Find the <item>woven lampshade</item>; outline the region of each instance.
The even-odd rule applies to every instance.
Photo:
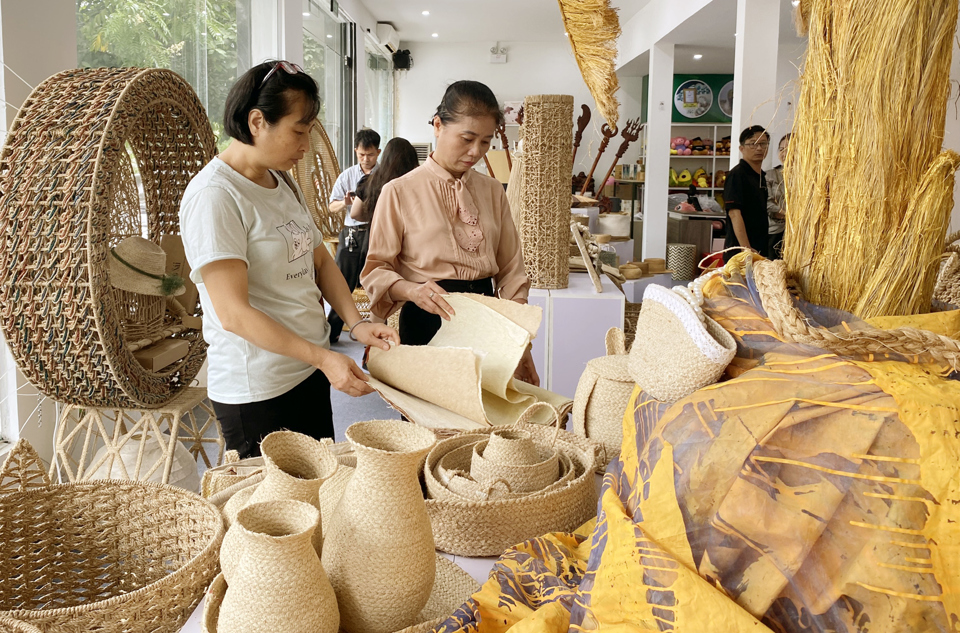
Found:
[[[175,335],[191,344],[187,355],[158,373],[144,368],[125,344],[121,315],[109,274],[110,249],[129,236],[140,235],[158,244],[162,235],[179,234],[179,202],[190,179],[216,154],[215,139],[201,103],[187,82],[168,69],[101,68],[69,70],[50,77],[36,88],[21,107],[7,137],[0,164],[0,233],[4,243],[0,255],[0,328],[22,373],[44,394],[62,403],[101,407],[151,408],[163,405],[190,383],[204,361],[206,346],[199,331],[178,327]],[[145,224],[141,218],[141,204],[145,209]]]

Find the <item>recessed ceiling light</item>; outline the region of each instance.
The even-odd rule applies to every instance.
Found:
[[[305,17],[308,17],[312,14],[309,12],[304,12],[301,14]]]
[[[326,36],[327,38],[331,38],[334,36],[331,34],[327,34]]]
[[[425,11],[422,11],[422,15],[425,16],[429,16],[430,14],[431,13],[427,10],[423,10]]]
[[[699,60],[703,58],[703,55],[701,54],[697,54],[693,55],[693,57],[694,60]]]
[[[439,36],[439,34],[437,33],[433,33],[430,35],[434,38],[438,38]]]

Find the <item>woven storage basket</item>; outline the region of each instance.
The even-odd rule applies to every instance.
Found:
[[[204,591],[217,573],[218,553],[224,530],[218,509],[195,494],[167,485],[109,480],[41,487],[0,497],[0,540],[4,547],[0,565],[0,616],[26,621],[45,631],[61,633],[173,633],[179,631],[200,601]]]
[[[123,334],[122,315],[108,276],[109,251],[127,236],[142,234],[158,244],[163,235],[179,234],[179,204],[187,183],[216,153],[215,139],[203,108],[189,84],[173,72],[159,69],[101,68],[64,71],[42,82],[24,102],[7,136],[0,164],[0,232],[4,243],[0,253],[0,328],[21,371],[41,392],[59,402],[96,407],[148,408],[163,405],[193,380],[204,360],[206,347],[200,333],[169,321],[166,332],[190,343],[186,356],[156,373],[143,367],[134,357]],[[142,181],[143,201],[133,175],[135,165]],[[146,224],[141,226],[141,203],[146,207]]]
[[[32,625],[25,622],[4,617],[0,617],[0,633],[41,633],[41,630]]]
[[[340,173],[340,168],[332,145],[319,119],[315,119],[309,132],[310,147],[304,158],[298,161],[293,174],[304,195],[304,201],[323,237],[327,239],[336,239],[343,225],[347,210],[338,214],[331,213],[329,209],[330,196],[334,185]]]
[[[604,459],[600,466],[605,468],[607,463],[619,456],[623,435],[623,417],[636,383],[628,372],[629,356],[621,354],[601,357],[589,361],[579,381],[575,397],[572,417],[575,434],[590,438],[602,444],[604,448]]]
[[[573,461],[574,473],[570,480],[537,493],[515,498],[496,499],[485,501],[460,501],[448,499],[427,499],[426,503],[432,526],[435,543],[438,550],[461,556],[498,556],[509,547],[525,540],[553,531],[572,531],[596,514],[597,494],[594,479],[594,471],[598,462],[599,445],[590,440],[560,430],[556,443],[557,450]],[[552,443],[556,429],[540,425],[521,424],[473,431],[469,435],[488,433],[499,429],[521,428],[541,442]],[[451,449],[463,445],[456,435],[438,443],[428,455],[423,475],[428,478],[438,460]]]
[[[503,461],[496,461],[488,457],[491,439],[476,443],[473,448],[470,472],[474,480],[486,484],[502,481],[508,485],[512,493],[527,493],[542,490],[558,479],[559,473],[559,460],[557,451],[552,447],[536,455],[534,463],[523,463]],[[491,438],[496,436],[492,433]]]
[[[476,592],[480,590],[480,585],[467,573],[448,559],[438,554],[436,558],[436,577],[429,600],[418,617],[419,623],[401,630],[396,633],[429,633],[445,620]],[[217,633],[217,624],[220,609],[228,585],[222,574],[218,574],[207,591],[202,618],[202,633]],[[338,499],[334,498],[331,502],[335,505]]]
[[[633,303],[629,301],[625,302],[624,323],[623,330],[625,339],[624,344],[627,351],[631,350],[635,337],[637,323],[641,309],[643,303]]]
[[[520,237],[526,273],[534,288],[560,289],[568,286],[569,269],[570,181],[572,169],[572,145],[573,97],[568,95],[532,95],[524,99],[523,152],[515,158],[508,191],[508,198],[514,221]]]
[[[695,245],[691,244],[669,243],[666,247],[666,264],[667,268],[673,271],[671,277],[674,280],[689,281],[697,277],[698,270],[697,266],[698,262],[697,249]]]

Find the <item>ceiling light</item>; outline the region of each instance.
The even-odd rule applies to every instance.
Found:
[[[701,54],[697,54],[693,55],[693,57],[694,60],[699,60],[703,58],[703,55]]]
[[[327,38],[331,38],[334,36],[331,34],[327,34],[326,36]]]
[[[430,35],[434,38],[438,38],[439,36],[439,34],[437,33],[433,33]]]
[[[311,13],[309,12],[304,12],[301,14],[305,17],[310,17],[311,15]]]
[[[422,15],[425,16],[429,16],[430,14],[431,13],[427,10],[423,10],[425,11],[422,11]]]

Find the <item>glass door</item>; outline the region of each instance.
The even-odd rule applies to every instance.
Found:
[[[365,116],[364,125],[377,131],[385,141],[394,136],[394,108],[395,90],[393,66],[391,58],[380,51],[369,35],[365,39],[365,54],[366,62],[364,66],[365,78],[365,92],[364,96],[365,110]]]
[[[350,39],[353,24],[346,22],[340,15],[335,15],[315,0],[303,0],[303,28],[304,70],[316,80],[319,86],[321,106],[318,116],[337,153],[342,168],[352,164],[352,127],[351,96]]]

